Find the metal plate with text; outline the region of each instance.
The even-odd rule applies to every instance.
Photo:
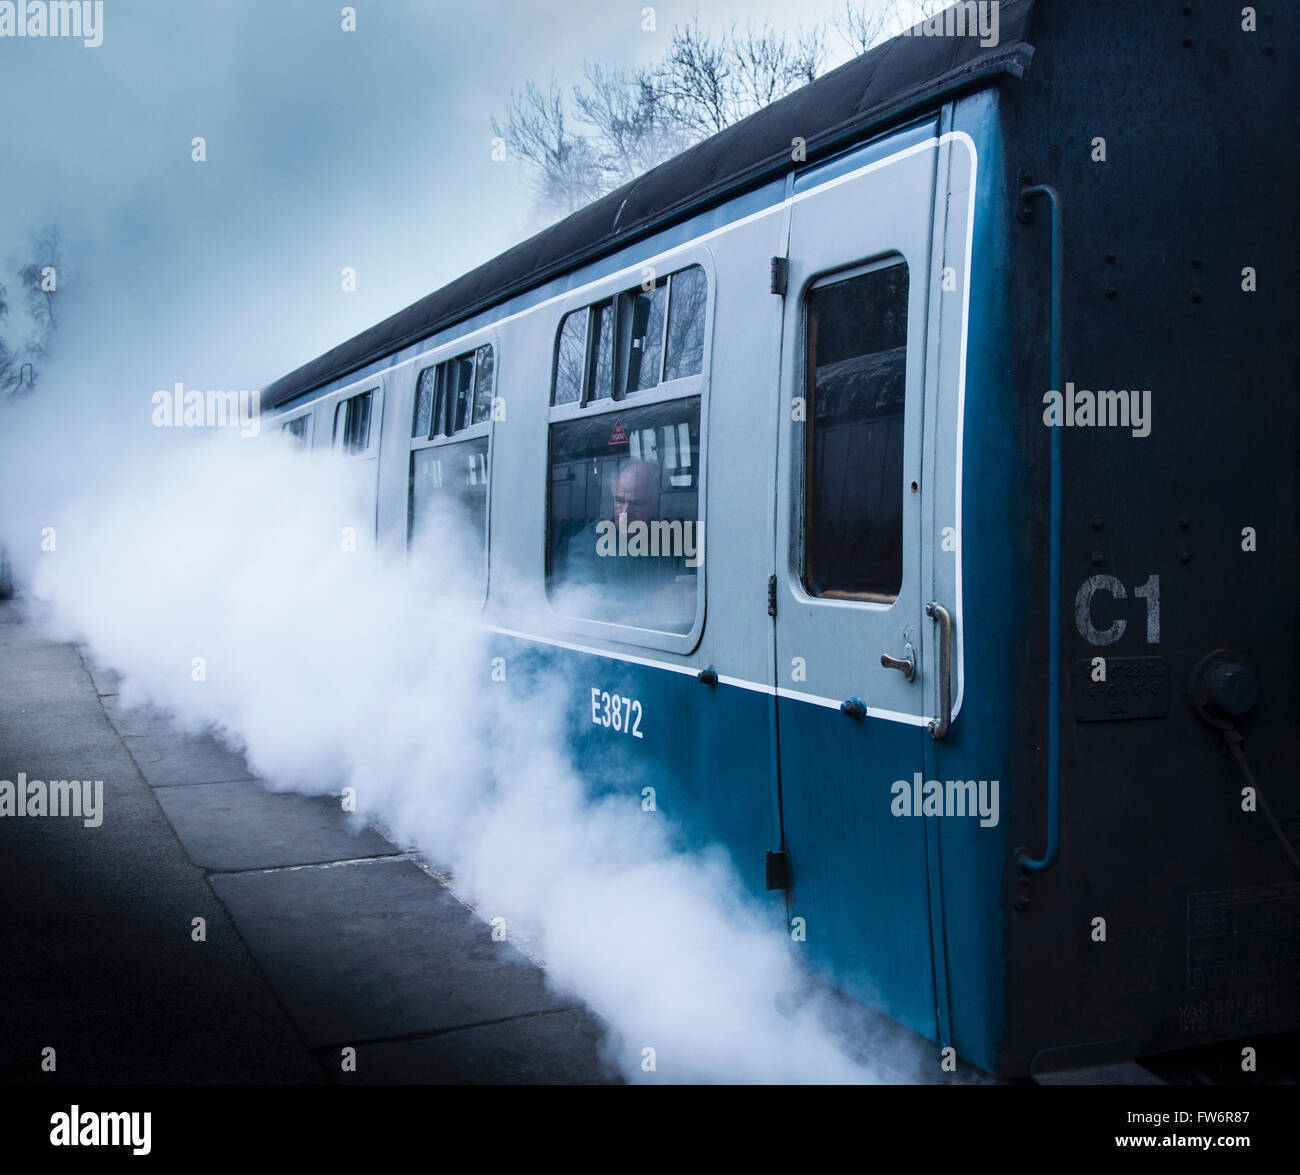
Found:
[[[1105,657],[1105,681],[1095,681],[1096,670],[1092,659],[1077,660],[1073,691],[1075,715],[1080,722],[1091,722],[1161,717],[1168,715],[1169,687],[1167,657]]]

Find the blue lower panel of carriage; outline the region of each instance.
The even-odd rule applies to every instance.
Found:
[[[937,1038],[929,911],[925,820],[892,814],[892,782],[909,779],[922,761],[922,728],[879,719],[854,720],[836,709],[783,698],[780,702],[781,788],[786,838],[792,866],[791,919],[803,918],[811,967],[839,989],[931,1039]]]
[[[757,690],[701,683],[694,673],[681,673],[513,638],[503,638],[512,691],[522,705],[543,680],[556,682],[568,700],[568,734],[575,765],[593,797],[618,796],[642,810],[647,788],[653,788],[654,814],[671,828],[676,847],[688,852],[718,844],[730,854],[744,888],[771,911],[774,928],[784,926],[784,895],[765,891],[765,852],[781,845],[774,761],[774,701],[770,694]]]
[[[880,720],[855,721],[830,708],[782,699],[780,706],[781,795],[777,791],[775,701],[769,693],[722,684],[706,685],[695,676],[513,638],[502,638],[512,692],[522,706],[544,680],[556,682],[568,700],[568,734],[575,765],[593,797],[618,796],[641,808],[645,788],[653,788],[656,816],[671,825],[676,846],[687,852],[718,844],[729,853],[744,888],[770,912],[774,933],[787,928],[786,895],[765,890],[765,853],[780,846],[782,805],[794,879],[788,916],[802,918],[807,966],[841,990],[932,1039],[937,1038],[923,819],[892,816],[890,783],[909,778],[920,763],[921,728]],[[619,697],[617,721],[613,716],[613,697]]]

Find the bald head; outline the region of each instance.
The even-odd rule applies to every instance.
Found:
[[[661,474],[658,463],[643,460],[629,463],[617,475],[614,492],[614,513],[616,522],[625,514],[627,526],[636,521],[649,522],[659,518]]]

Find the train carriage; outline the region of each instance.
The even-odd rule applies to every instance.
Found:
[[[645,175],[269,386],[262,401],[299,443],[374,464],[376,542],[394,550],[427,541],[426,513],[451,502],[482,541],[463,583],[507,659],[543,651],[571,683],[574,753],[594,778],[638,801],[643,786],[694,843],[721,843],[774,923],[836,987],[993,1074],[1050,1078],[1103,1063],[1300,1028],[1300,806],[1290,774],[1300,750],[1296,290],[1294,13],[1211,4],[1007,0],[992,38],[943,16],[881,46]]]

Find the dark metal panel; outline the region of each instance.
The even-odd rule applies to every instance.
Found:
[[[1258,680],[1258,704],[1238,721],[1253,772],[1285,829],[1300,832],[1300,802],[1291,781],[1300,752],[1300,530],[1300,348],[1296,333],[1297,73],[1300,14],[1293,6],[1260,6],[1257,32],[1244,31],[1240,4],[1041,1],[1035,12],[1035,70],[1026,86],[1005,89],[1006,168],[1002,206],[1012,255],[1009,285],[1016,291],[1009,393],[1016,398],[1028,458],[1017,525],[1034,551],[1047,550],[1046,460],[1051,434],[1043,422],[1048,325],[1042,278],[1048,246],[1046,216],[1017,227],[1010,204],[1022,182],[1057,186],[1066,210],[1063,380],[1080,389],[1149,390],[1149,428],[1070,426],[1063,429],[1062,657],[1066,666],[1103,657],[1112,683],[1126,675],[1168,696],[1135,712],[1099,714],[1080,677],[1061,688],[1061,855],[1054,869],[1028,877],[1006,871],[1010,1029],[1003,1071],[1023,1073],[1037,1051],[1122,1039],[1139,1055],[1300,1027],[1300,937],[1294,929],[1294,870],[1261,814],[1243,811],[1240,779],[1219,731],[1201,720],[1187,693],[1195,668],[1214,649],[1238,650]],[[1016,842],[1041,846],[1045,821],[1047,561],[1030,562],[1031,609],[1021,635],[1025,676],[1008,701],[1019,715],[1027,753],[1014,815]],[[1207,910],[1232,926],[1220,936],[1207,931]],[[1259,271],[1257,292],[1242,289],[1247,265]],[[1098,577],[1105,586],[1079,605],[1081,588]],[[1159,577],[1158,625],[1146,586]],[[1244,527],[1260,536],[1256,552],[1242,549]],[[1096,138],[1105,138],[1106,162],[1093,159]]]

